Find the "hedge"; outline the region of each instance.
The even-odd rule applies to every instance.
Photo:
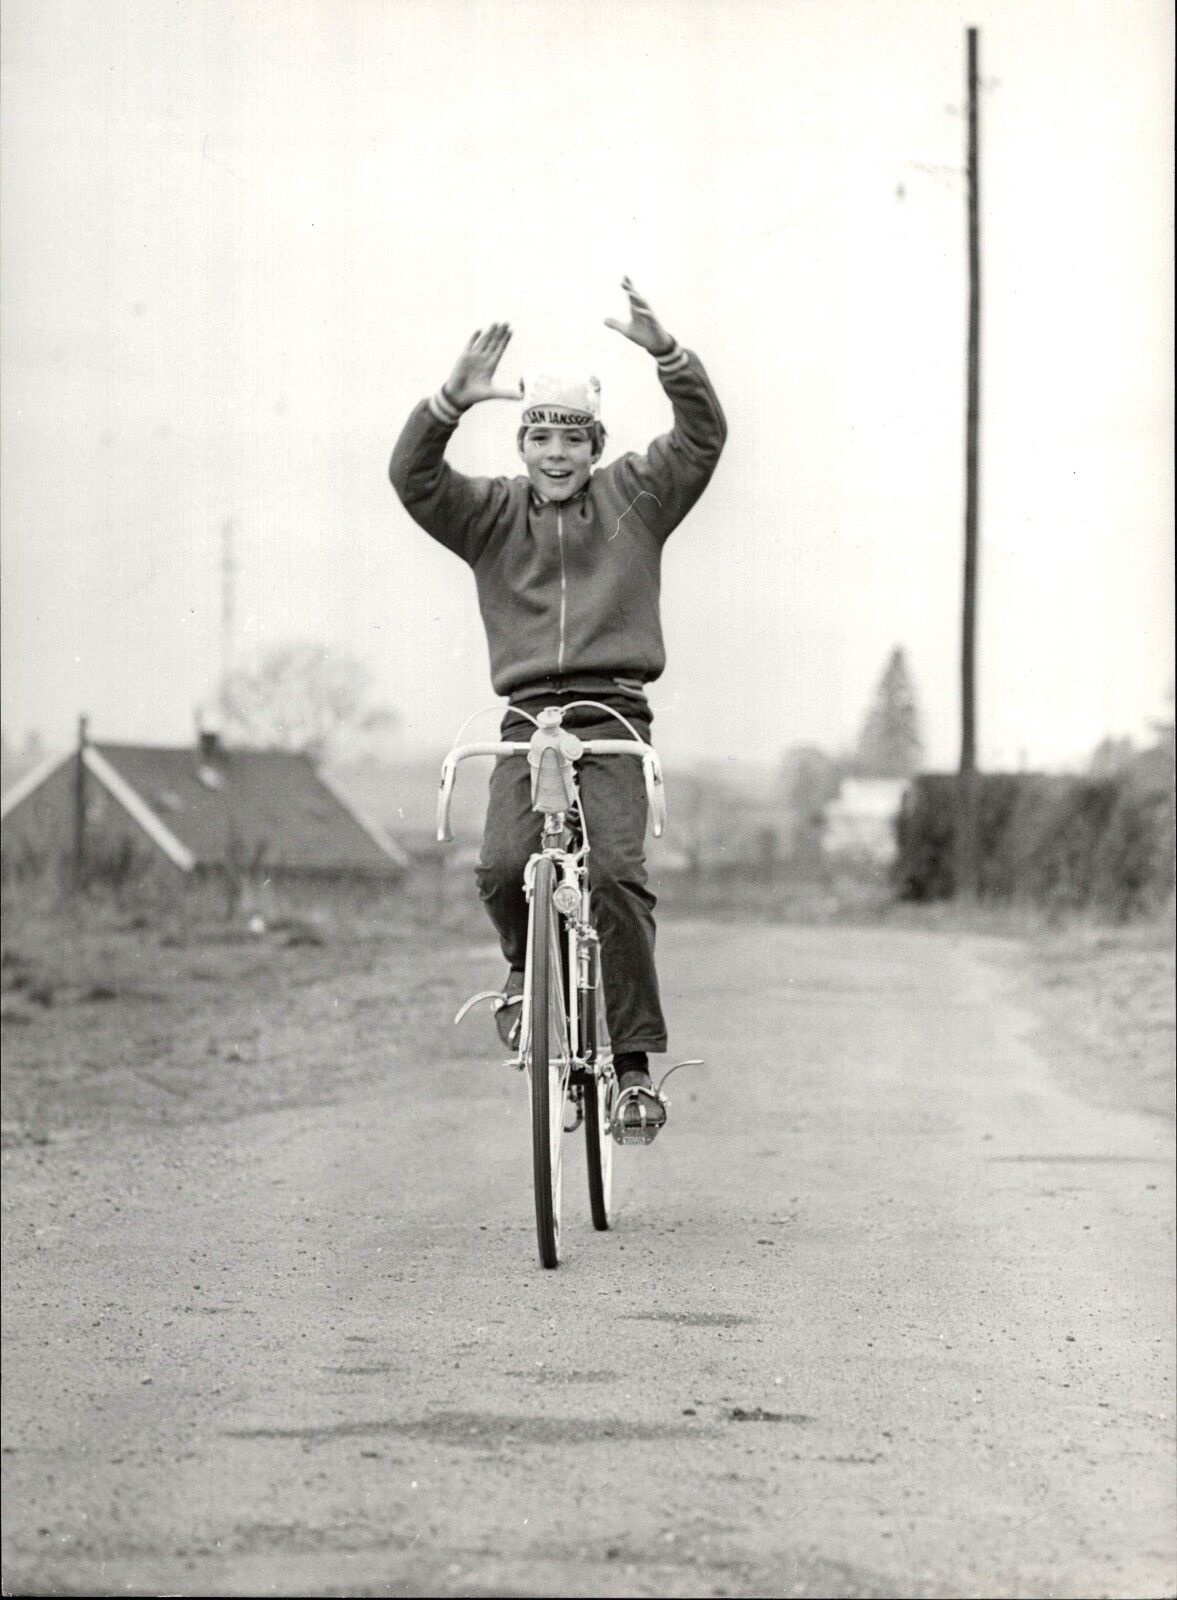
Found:
[[[1123,920],[1164,905],[1174,894],[1174,806],[1172,785],[1140,780],[1130,772],[1111,778],[1063,777],[1028,773],[983,775],[977,778],[980,896],[996,900],[1028,899],[1051,909],[1095,909]],[[954,895],[954,856],[957,777],[924,773],[911,781],[897,824],[897,854],[892,877],[900,900],[916,901],[946,900]]]

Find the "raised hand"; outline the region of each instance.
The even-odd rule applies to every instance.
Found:
[[[630,315],[629,323],[625,323],[613,318],[605,318],[605,324],[656,356],[668,354],[675,347],[675,340],[662,326],[646,301],[635,289],[630,278],[626,275],[620,283],[628,298]]]
[[[507,323],[493,323],[485,330],[476,330],[461,353],[443,387],[444,392],[454,406],[461,410],[488,399],[518,400],[522,393],[522,383],[508,388],[494,383],[494,374],[512,336],[512,330]]]

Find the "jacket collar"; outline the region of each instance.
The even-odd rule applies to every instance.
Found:
[[[530,505],[535,509],[540,509],[556,503],[548,497],[541,494],[529,480]],[[584,499],[587,495],[592,482],[592,474],[583,487],[583,488],[567,500],[558,503],[562,506],[571,506]]]

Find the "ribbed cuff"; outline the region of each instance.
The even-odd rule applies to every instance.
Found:
[[[656,358],[659,371],[664,375],[670,375],[680,370],[688,364],[689,358],[688,352],[676,343],[671,350],[665,354]]]
[[[462,413],[446,396],[443,389],[439,389],[428,401],[429,408],[435,419],[447,426],[456,426],[460,419]]]

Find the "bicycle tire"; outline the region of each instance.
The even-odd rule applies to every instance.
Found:
[[[613,1143],[610,1127],[607,1079],[597,1076],[583,1086],[585,1146],[591,1220],[596,1231],[607,1231],[610,1226],[612,1199]],[[596,1064],[604,1034],[603,1021],[603,999],[599,978],[596,990],[586,997],[584,1053]]]
[[[569,1067],[561,964],[552,894],[555,886],[554,867],[550,859],[542,857],[536,862],[532,887],[529,948],[530,984],[528,1067],[529,1071],[537,1245],[541,1265],[548,1269],[558,1267],[560,1250],[563,1117]]]

